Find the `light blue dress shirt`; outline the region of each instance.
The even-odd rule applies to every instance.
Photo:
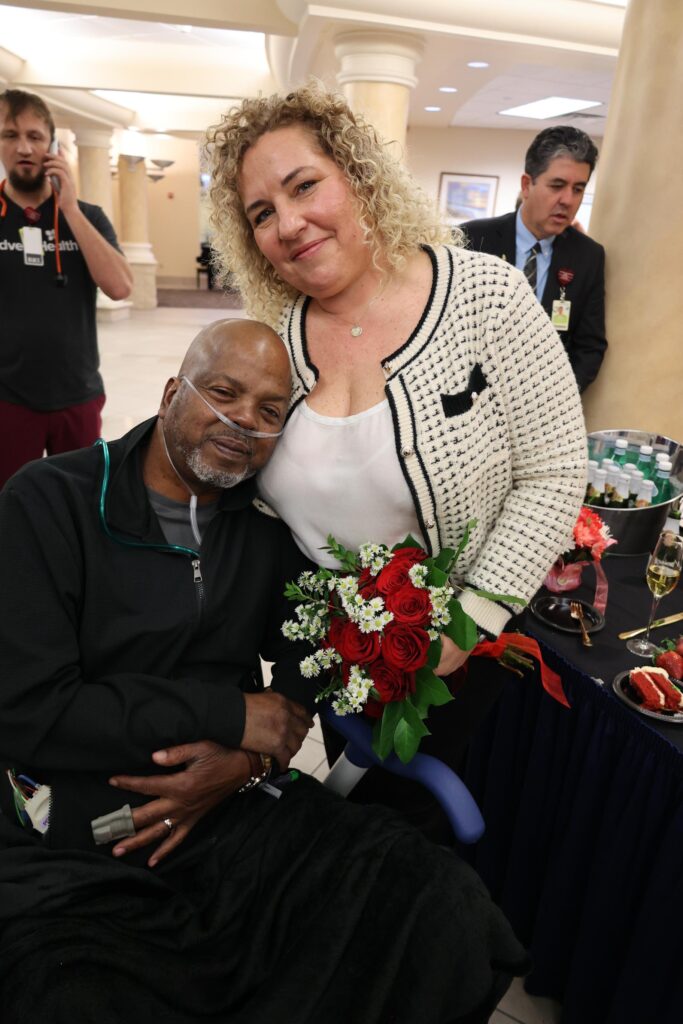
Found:
[[[521,209],[518,209],[516,216],[516,253],[515,266],[522,271],[530,251],[539,240],[525,226],[521,216]],[[541,301],[545,287],[552,256],[554,238],[553,236],[540,240],[541,252],[537,254],[537,270],[536,297]]]

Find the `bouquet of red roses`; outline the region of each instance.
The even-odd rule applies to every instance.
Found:
[[[455,598],[449,577],[476,522],[470,521],[457,551],[446,548],[431,558],[411,536],[389,550],[384,544],[363,544],[357,553],[349,551],[329,535],[327,547],[342,567],[336,571],[323,568],[303,573],[297,582],[288,584],[284,595],[297,602],[296,619],[285,622],[281,630],[291,640],[307,639],[320,646],[299,664],[305,678],[326,674],[326,684],[315,699],[330,699],[338,715],[363,712],[377,720],[373,733],[373,750],[383,760],[393,749],[405,764],[415,755],[422,737],[429,734],[425,721],[430,707],[447,703],[453,698],[444,682],[433,673],[440,659],[442,634],[451,638],[461,649],[470,651],[478,643],[478,627]],[[479,596],[524,604],[519,598],[476,590]]]

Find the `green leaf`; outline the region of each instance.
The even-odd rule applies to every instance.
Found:
[[[443,548],[434,561],[434,565],[448,574],[451,568],[451,566],[455,557],[455,550],[448,548]]]
[[[442,679],[436,676],[432,670],[426,666],[416,672],[416,687],[413,699],[421,718],[425,718],[431,706],[440,706],[449,702],[454,699],[448,688]]]
[[[455,564],[469,541],[470,534],[477,524],[477,520],[473,518],[466,524],[465,530],[455,553],[455,556],[452,563]]]
[[[440,660],[442,649],[442,643],[440,638],[431,642],[428,649],[426,665],[430,670],[436,668]]]
[[[472,588],[467,585],[467,590],[478,596],[494,601],[500,601],[525,606],[527,605],[527,601],[515,595],[500,594]]]
[[[404,764],[409,762],[414,756],[417,751],[421,739],[425,736],[430,734],[409,698],[403,702],[404,715],[397,725],[394,737],[394,748],[398,757]]]
[[[346,548],[337,541],[332,534],[327,536],[327,545],[322,548],[332,554],[340,564],[341,568],[353,572],[357,571],[357,558],[356,553]]]
[[[403,541],[396,544],[391,548],[391,552],[393,553],[405,548],[417,548],[424,550],[424,546],[411,535],[409,533]]]
[[[445,586],[448,582],[448,575],[441,569],[435,565],[428,571],[427,581],[430,586],[441,587]]]
[[[394,737],[397,726],[403,715],[404,702],[391,702],[386,704],[382,715],[373,731],[373,740],[372,744],[373,750],[382,761],[390,754],[394,746]]]
[[[479,635],[479,630],[474,621],[462,608],[458,601],[453,600],[448,603],[448,609],[451,616],[451,620],[444,630],[445,634],[462,650],[469,651],[476,645]]]

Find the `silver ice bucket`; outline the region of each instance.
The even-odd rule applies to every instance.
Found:
[[[588,435],[589,457],[600,460],[611,455],[617,438],[625,438],[628,442],[628,450],[633,462],[637,462],[640,445],[647,444],[653,447],[653,460],[660,451],[666,453],[672,461],[671,483],[674,496],[668,502],[637,509],[620,509],[600,508],[596,510],[607,525],[618,544],[608,549],[607,554],[617,556],[651,552],[661,531],[683,491],[683,444],[668,437],[634,429],[613,429],[593,432]]]

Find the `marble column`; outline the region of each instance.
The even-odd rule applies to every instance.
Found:
[[[74,130],[76,145],[78,150],[79,190],[79,198],[102,208],[109,220],[113,222],[113,200],[110,161],[110,150],[112,142],[112,131],[78,127]],[[123,319],[129,317],[132,302],[128,300],[112,300],[98,289],[97,300],[97,317],[99,322]]]
[[[683,442],[680,275],[683,264],[683,206],[680,200],[680,169],[683,164],[683,60],[683,3],[654,3],[650,0],[629,0],[603,144],[598,164],[598,181],[589,232],[606,248],[607,353],[598,377],[584,395],[588,429],[631,427],[661,433]]]
[[[354,30],[338,34],[334,40],[335,54],[341,65],[337,81],[352,109],[366,117],[376,128],[383,139],[394,144],[400,157],[405,151],[410,91],[417,83],[415,68],[422,56],[423,43],[420,37],[406,33]]]
[[[149,222],[147,192],[148,184],[144,159],[120,154],[118,164],[121,226],[120,237],[121,246],[130,264],[134,279],[133,291],[131,296],[134,308],[144,309],[155,308],[157,304],[156,283],[156,262],[149,239]]]

